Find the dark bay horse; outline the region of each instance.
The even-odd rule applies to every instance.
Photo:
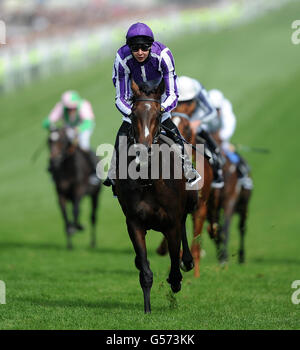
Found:
[[[136,254],[135,264],[140,273],[140,283],[144,296],[144,313],[151,313],[150,298],[150,293],[153,282],[153,276],[147,256],[146,242],[145,238],[147,231],[151,229],[162,232],[168,243],[171,267],[167,281],[171,286],[172,291],[176,293],[180,291],[182,276],[180,270],[180,252],[181,242],[183,247],[182,266],[185,271],[191,270],[193,266],[193,259],[188,247],[186,235],[186,218],[189,212],[193,211],[197,201],[197,191],[193,190],[187,191],[185,185],[186,181],[184,177],[175,178],[174,152],[171,153],[170,170],[170,177],[165,179],[162,175],[162,163],[165,161],[160,151],[158,166],[159,174],[157,178],[144,179],[140,178],[134,179],[129,176],[129,167],[127,178],[120,179],[119,158],[117,165],[116,193],[126,219],[127,228]],[[161,107],[160,102],[164,87],[163,83],[157,84],[149,82],[139,86],[132,80],[133,101],[132,116],[132,135],[128,143],[127,147],[138,144],[144,146],[148,153],[148,160],[152,159],[154,144],[161,146],[163,142],[160,138]],[[143,165],[135,155],[127,155],[128,163],[135,162],[140,169]],[[153,169],[152,165],[146,170],[150,173]]]
[[[195,150],[193,150],[194,157],[199,163],[195,165],[202,177],[201,184],[201,188],[198,192],[198,204],[195,210],[192,214],[193,222],[193,232],[194,238],[191,246],[191,250],[194,261],[194,277],[200,277],[201,238],[201,234],[203,230],[203,226],[207,215],[207,206],[209,198],[211,197],[211,202],[214,203],[214,189],[211,188],[211,184],[213,180],[213,172],[212,167],[207,157],[201,156],[195,157]],[[196,145],[196,136],[190,125],[190,117],[195,109],[195,105],[193,106],[192,102],[182,102],[172,111],[172,120],[186,141],[193,145]],[[158,254],[165,255],[168,249],[166,240],[164,239],[157,250]],[[215,215],[211,215],[211,226],[215,226],[213,220],[216,218],[216,212]]]
[[[226,156],[226,162],[223,169],[224,177],[224,187],[221,191],[221,196],[218,211],[218,223],[219,223],[216,234],[210,236],[215,240],[217,248],[217,257],[220,264],[222,265],[228,262],[228,246],[230,230],[230,226],[232,218],[235,213],[239,215],[240,245],[238,255],[238,263],[244,263],[245,259],[245,243],[246,223],[250,198],[252,193],[252,189],[243,187],[239,181],[237,169],[236,165],[232,164]]]
[[[71,236],[77,231],[83,230],[83,226],[79,223],[79,207],[81,199],[86,195],[90,196],[92,205],[91,220],[91,247],[95,247],[96,243],[96,227],[98,200],[101,186],[100,181],[96,184],[90,184],[90,176],[93,171],[91,165],[83,151],[69,139],[66,133],[66,128],[51,130],[48,139],[48,143],[50,151],[50,158],[51,170],[57,193],[60,207],[63,217],[65,226],[65,230],[67,238],[67,248],[71,250],[72,246]],[[71,202],[73,207],[73,221],[69,219],[67,212],[67,202]]]

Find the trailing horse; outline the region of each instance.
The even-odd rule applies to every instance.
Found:
[[[248,207],[252,192],[252,189],[243,187],[238,178],[238,173],[236,165],[231,163],[226,156],[226,162],[223,169],[224,177],[224,187],[221,191],[218,212],[218,221],[219,223],[216,234],[211,234],[211,236],[215,241],[217,249],[217,257],[220,264],[224,264],[228,262],[228,253],[229,231],[232,218],[236,212],[239,216],[240,245],[238,255],[238,263],[244,263],[245,259],[245,244],[246,222],[248,214]]]
[[[219,191],[220,190],[211,188],[211,184],[213,180],[213,170],[207,156],[201,155],[195,158],[195,149],[194,152],[194,158],[198,163],[196,167],[200,172],[202,176],[202,185],[198,192],[198,204],[195,210],[192,214],[193,222],[193,233],[194,237],[192,242],[191,249],[195,267],[194,270],[194,276],[199,278],[200,274],[201,241],[201,236],[205,220],[207,216],[207,207],[209,199],[214,206],[211,207],[210,226],[212,227],[216,227],[216,220],[217,214],[216,210],[218,205]],[[193,111],[190,107],[189,103],[181,103],[172,113],[172,120],[179,130],[181,134],[189,144],[196,145],[196,136],[191,129],[189,116]],[[164,255],[167,253],[168,249],[166,240],[164,238],[157,250],[157,254]],[[200,143],[204,143],[202,139]]]
[[[164,88],[163,83],[153,85],[149,82],[139,86],[132,80],[133,104],[131,122],[131,136],[128,141],[126,151],[132,147],[142,145],[146,150],[146,156],[143,160],[138,152],[134,155],[126,152],[126,159],[129,165],[126,169],[127,177],[121,179],[119,166],[121,162],[121,157],[117,158],[117,176],[115,184],[115,191],[126,219],[127,228],[136,254],[135,264],[140,273],[140,283],[144,296],[144,307],[145,313],[151,312],[150,299],[150,293],[153,281],[153,276],[148,259],[145,238],[147,231],[151,229],[162,232],[167,239],[171,263],[171,269],[167,280],[171,286],[173,293],[180,292],[182,276],[180,272],[180,247],[182,241],[183,251],[181,264],[183,269],[187,271],[193,269],[193,259],[188,247],[186,235],[186,218],[189,212],[193,211],[197,203],[197,191],[193,190],[186,191],[186,181],[184,177],[176,178],[175,174],[177,170],[175,163],[177,157],[180,161],[176,163],[182,168],[182,159],[174,152],[170,152],[169,178],[163,177],[163,166],[165,162],[163,152],[159,152],[158,162],[155,167],[152,162],[154,158],[154,146],[160,146],[164,144],[160,136],[161,107],[160,102]],[[132,164],[142,171],[146,167],[144,174],[150,175],[157,170],[157,176],[148,178],[130,178],[130,168]],[[125,148],[120,144],[120,151]],[[122,160],[125,160],[123,152]]]
[[[91,247],[95,247],[96,243],[96,227],[98,200],[101,186],[100,181],[91,183],[91,175],[94,171],[86,155],[80,148],[71,141],[67,135],[65,128],[50,131],[48,139],[48,143],[50,151],[50,166],[53,179],[55,183],[60,207],[63,217],[65,226],[65,230],[67,238],[67,248],[71,250],[72,246],[71,236],[77,231],[83,230],[83,226],[79,223],[79,207],[81,199],[86,195],[90,196],[92,205],[91,220]],[[73,207],[73,221],[69,219],[67,212],[67,202],[71,202]]]

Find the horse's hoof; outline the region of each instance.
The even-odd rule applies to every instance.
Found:
[[[80,224],[75,224],[75,228],[80,231],[83,231],[84,230],[84,226],[83,226]]]
[[[228,261],[225,259],[221,259],[220,261],[219,259],[219,264],[221,268],[226,269],[228,266]]]
[[[170,285],[173,292],[174,293],[178,293],[181,289],[181,282],[180,282],[177,284],[176,285],[171,283],[168,277],[167,281]]]
[[[245,262],[245,258],[243,257],[239,257],[238,261],[240,265],[241,264],[244,264]]]
[[[180,263],[180,267],[182,271],[187,272],[193,269],[194,267],[194,262],[192,261],[184,263],[182,260]]]
[[[166,249],[159,247],[156,251],[158,255],[163,256],[165,256],[166,255],[168,251]]]
[[[179,285],[171,285],[171,290],[172,288],[173,293],[178,293],[181,289],[181,283],[177,284]]]
[[[66,230],[69,235],[73,235],[76,231],[76,227],[73,225],[69,225]]]

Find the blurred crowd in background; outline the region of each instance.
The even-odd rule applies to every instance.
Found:
[[[7,92],[31,82],[37,78],[46,77],[68,71],[81,69],[110,55],[124,42],[126,31],[130,24],[139,21],[146,22],[153,30],[158,41],[166,42],[176,34],[181,35],[202,30],[214,30],[222,28],[240,21],[246,21],[261,15],[265,12],[290,0],[149,0],[145,1],[135,0],[0,0],[0,94]]]
[[[175,11],[183,7],[196,6],[211,6],[217,3],[225,2],[222,0],[149,0],[145,1],[135,0],[28,0],[24,1],[16,0],[0,0],[0,19],[5,21],[7,28],[7,32],[6,43],[10,45],[20,44],[51,36],[64,35],[71,33],[82,28],[92,28],[100,25],[119,21],[125,18],[142,16],[146,13],[154,16],[157,12],[160,16],[162,12]]]

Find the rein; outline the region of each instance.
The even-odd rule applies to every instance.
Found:
[[[155,102],[161,104],[161,101],[157,99],[149,98],[138,98],[134,100],[134,102],[145,101],[151,102]]]
[[[190,119],[188,115],[184,113],[174,112],[172,112],[171,115],[173,117],[178,117],[183,118],[189,121],[190,121]]]

